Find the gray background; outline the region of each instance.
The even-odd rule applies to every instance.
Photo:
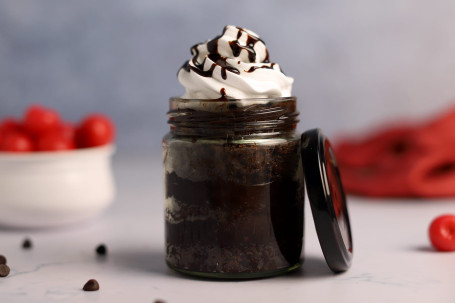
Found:
[[[301,114],[300,130],[318,126],[335,139],[341,133],[362,131],[392,121],[427,118],[450,107],[455,96],[455,1],[385,0],[358,1],[354,0],[327,1],[323,0],[210,1],[130,0],[126,1],[90,0],[67,1],[55,0],[0,0],[0,115],[20,115],[29,103],[39,103],[58,109],[66,119],[76,121],[89,112],[101,111],[111,116],[117,124],[119,150],[160,149],[162,135],[167,132],[166,113],[169,97],[182,94],[183,90],[176,78],[177,69],[190,57],[190,46],[220,34],[224,25],[231,24],[249,28],[257,33],[265,40],[271,55],[271,60],[280,63],[286,74],[295,78],[293,93],[298,97]]]

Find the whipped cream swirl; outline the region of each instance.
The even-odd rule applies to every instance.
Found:
[[[185,87],[186,92],[181,98],[194,99],[233,99],[283,97],[291,97],[293,79],[284,75],[277,63],[271,63],[265,43],[253,32],[246,29],[229,25],[224,28],[222,35],[218,36],[213,39],[196,45],[191,48],[193,58],[187,61],[180,69],[178,73],[178,80]]]

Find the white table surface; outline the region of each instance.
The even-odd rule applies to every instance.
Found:
[[[349,196],[349,204],[354,244],[354,259],[351,269],[344,274],[333,275],[326,265],[318,243],[308,204],[306,205],[305,262],[302,269],[294,273],[273,278],[245,281],[211,281],[192,279],[175,273],[168,269],[164,262],[164,244],[163,187],[161,163],[161,155],[133,154],[119,154],[115,158],[115,170],[118,193],[115,203],[104,215],[90,222],[60,229],[42,230],[14,230],[0,229],[0,253],[7,257],[11,272],[7,278],[0,278],[0,302],[153,302],[159,299],[168,303],[181,302],[348,302],[455,302],[455,253],[438,253],[431,248],[428,240],[427,229],[432,219],[439,214],[455,212],[455,200],[373,200]],[[80,289],[90,277],[100,282],[100,290],[96,292],[85,292]],[[108,249],[108,255],[104,260],[96,257],[94,250],[99,243],[105,243]],[[21,245],[25,237],[30,237],[34,245],[31,250],[22,250]]]

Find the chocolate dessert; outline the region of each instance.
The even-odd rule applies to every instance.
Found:
[[[254,121],[259,113],[268,112],[267,122],[287,117],[289,122],[272,128],[283,131],[273,134],[268,127],[246,136],[244,127],[239,128],[237,132],[231,129],[228,139],[220,137],[219,129],[211,131],[209,124],[211,113],[191,110],[177,110],[170,123],[174,126],[174,134],[187,134],[167,141],[164,150],[166,174],[166,259],[172,268],[193,273],[222,273],[240,276],[250,273],[262,273],[284,271],[299,264],[303,235],[303,204],[304,194],[299,137],[294,136],[292,130],[295,123],[295,100],[256,106],[248,109],[231,109],[224,113],[217,112],[218,121],[235,118],[245,124]],[[188,130],[184,121],[192,119],[192,127]],[[199,126],[194,121],[193,116],[198,116]],[[204,132],[204,137],[197,136],[197,132]]]
[[[244,28],[228,25],[219,36],[191,47],[192,56],[177,72],[178,81],[185,87],[185,94],[180,98],[171,98],[169,116],[170,131],[163,139],[166,197],[166,261],[171,268],[181,272],[199,276],[219,278],[251,278],[268,276],[292,270],[299,266],[303,237],[303,174],[300,152],[300,138],[295,131],[297,120],[296,100],[291,93],[293,79],[285,75],[278,64],[270,61],[269,53],[264,43],[256,33]]]

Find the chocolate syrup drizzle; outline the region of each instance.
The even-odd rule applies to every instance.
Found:
[[[249,73],[253,72],[258,69],[273,69],[275,65],[275,63],[271,63],[271,65],[270,66],[266,65],[260,66],[254,66],[250,67],[247,71],[246,69],[245,72]]]
[[[254,49],[255,44],[260,41],[265,45],[265,44],[260,38],[247,34],[247,37],[246,46],[241,46],[239,42],[240,37],[242,36],[242,32],[247,32],[243,29],[237,27],[238,31],[237,35],[237,39],[229,42],[232,51],[234,56],[237,57],[239,56],[242,50],[246,50],[248,54],[248,58],[250,62],[251,63],[255,62],[256,58],[256,52]],[[267,49],[266,52],[266,57],[263,63],[268,62],[269,59]],[[223,32],[223,33],[223,35],[226,30],[226,26]]]
[[[184,63],[182,67],[184,69],[188,72],[192,71],[203,77],[212,77],[216,66],[221,67],[221,76],[225,81],[227,78],[227,71],[240,75],[240,71],[236,68],[229,65],[226,60],[227,58],[218,54],[218,42],[225,33],[227,29],[227,25],[223,30],[222,34],[207,42],[207,47],[208,55],[200,64],[197,60],[199,55],[198,44],[191,47],[191,52],[193,56],[191,60],[194,66],[191,65],[189,60]],[[243,28],[237,27],[238,31],[236,40],[228,41],[234,57],[239,57],[242,50],[247,51],[250,63],[254,63],[256,59],[256,52],[254,49],[255,44],[260,41],[265,45],[265,44],[260,38],[250,35]],[[274,63],[269,66],[264,65],[259,67],[252,67],[246,72],[253,73],[256,69],[261,68],[273,69]],[[239,40],[243,33],[247,33],[247,37],[246,46],[241,46]],[[204,70],[204,67],[207,57],[213,62],[208,70]],[[266,48],[266,56],[262,63],[269,63],[269,55]],[[223,93],[221,89],[222,98],[224,97]]]

